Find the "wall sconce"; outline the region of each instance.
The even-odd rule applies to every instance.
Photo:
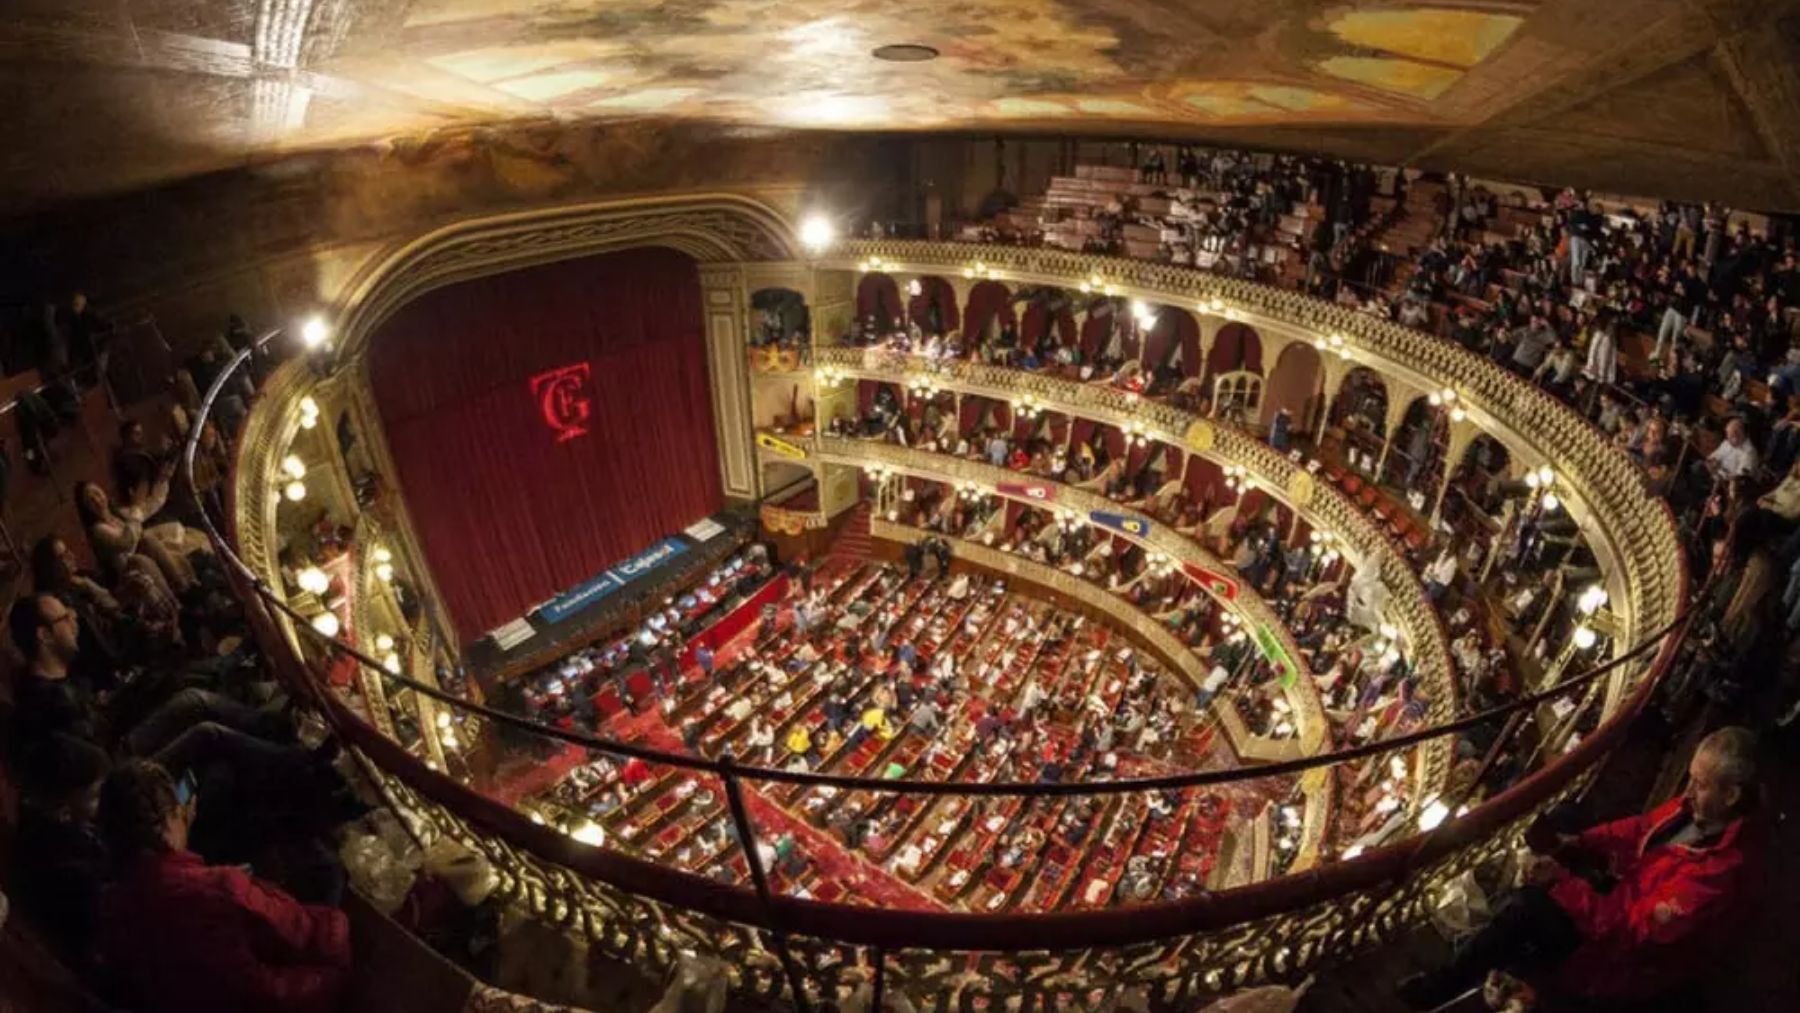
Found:
[[[1228,491],[1241,494],[1251,488],[1246,467],[1239,465],[1229,465],[1224,468],[1225,484]]]
[[[322,595],[329,589],[330,579],[324,571],[317,567],[307,567],[299,572],[296,576],[296,582],[301,590],[316,595]]]
[[[326,638],[335,638],[340,631],[341,627],[340,621],[334,612],[327,610],[312,617],[309,622],[312,628]]]
[[[332,329],[323,317],[315,314],[304,321],[300,326],[299,335],[303,346],[309,351],[315,351],[328,347]]]

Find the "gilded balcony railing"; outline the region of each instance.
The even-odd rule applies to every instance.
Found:
[[[1648,492],[1640,469],[1592,425],[1545,392],[1494,363],[1438,337],[1292,291],[1179,266],[1051,249],[908,240],[855,240],[841,243],[815,261],[822,268],[987,278],[1076,289],[1086,284],[1116,295],[1214,313],[1230,310],[1237,319],[1288,337],[1321,342],[1336,338],[1335,351],[1421,390],[1455,389],[1471,420],[1532,464],[1548,464],[1567,482],[1565,499],[1611,579],[1627,644],[1669,623],[1682,610],[1685,592],[1677,535],[1664,507]],[[1609,691],[1608,708],[1616,704],[1626,686],[1616,681]]]
[[[847,378],[877,380],[905,385],[926,379],[934,388],[1010,401],[1028,397],[1046,410],[1118,426],[1141,425],[1146,435],[1223,463],[1243,466],[1255,484],[1339,538],[1345,557],[1355,569],[1375,568],[1389,592],[1388,609],[1410,650],[1413,666],[1430,690],[1428,721],[1448,721],[1456,712],[1457,691],[1443,625],[1401,548],[1339,489],[1315,477],[1304,467],[1236,427],[1104,385],[959,360],[934,360],[871,349],[821,348],[816,355],[820,364]],[[1448,756],[1432,756],[1426,784],[1441,785],[1448,768]],[[1093,509],[1110,509],[1111,500],[1072,490],[1095,501]],[[988,484],[1018,477],[994,468]],[[1201,551],[1193,542],[1168,531],[1163,537]],[[975,462],[965,462],[972,470],[987,467]],[[905,448],[865,452],[897,453]],[[839,458],[854,458],[855,450]]]
[[[313,643],[320,659],[347,655],[367,669],[381,663],[348,645],[328,642],[292,613],[273,585],[266,510],[277,451],[290,437],[296,392],[269,388],[242,439],[233,489],[241,491],[232,541],[213,531],[261,644],[293,691],[325,713],[404,822],[423,840],[452,836],[491,861],[501,881],[495,896],[619,958],[666,970],[687,950],[724,957],[733,988],[749,997],[811,1006],[839,1004],[868,983],[938,1009],[984,1006],[1100,1008],[1128,991],[1186,1006],[1249,984],[1297,978],[1326,959],[1342,957],[1419,923],[1451,879],[1513,850],[1530,819],[1580,787],[1622,734],[1680,645],[1686,573],[1666,510],[1646,496],[1634,468],[1583,422],[1539,391],[1441,341],[1288,293],[1165,266],[1044,251],[915,243],[852,244],[835,267],[877,254],[916,270],[948,274],[981,255],[1008,279],[1067,285],[1100,270],[1126,294],[1166,302],[1221,296],[1254,321],[1344,337],[1361,360],[1414,379],[1419,388],[1456,385],[1483,426],[1564,474],[1601,557],[1616,560],[1622,613],[1636,647],[1605,665],[1510,706],[1383,742],[1295,761],[1160,779],[1044,785],[883,781],[747,767],[729,759],[676,754],[541,726],[399,676],[394,680],[488,725],[617,757],[634,756],[717,780],[734,801],[740,784],[796,784],[927,795],[1058,796],[1196,789],[1258,778],[1324,774],[1505,719],[1512,730],[1547,699],[1577,695],[1600,683],[1633,689],[1566,752],[1473,809],[1421,824],[1422,832],[1301,873],[1183,900],[1044,914],[968,914],[879,909],[773,893],[760,874],[755,829],[734,803],[737,845],[755,873],[752,887],[722,883],[607,847],[589,846],[431,768],[365,722],[322,683],[321,669],[294,649],[298,640]],[[1352,517],[1320,521],[1349,537]],[[230,369],[207,394],[203,418]]]

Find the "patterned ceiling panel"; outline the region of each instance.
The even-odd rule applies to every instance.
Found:
[[[1628,190],[1638,161],[1663,180],[1660,153],[1727,166],[1751,159],[1755,178],[1776,177],[1745,201],[1790,204],[1800,136],[1793,0],[1439,0],[265,0],[12,0],[0,14],[0,95],[15,128],[0,164],[0,201],[15,208],[74,194],[120,189],[288,152],[426,135],[435,130],[525,120],[584,126],[651,117],[765,128],[1123,134],[1204,140],[1267,127],[1295,130],[1299,146],[1330,150],[1334,131],[1391,130],[1386,156],[1453,168],[1465,152],[1487,167],[1494,147],[1481,134],[1489,122],[1574,138],[1601,132],[1627,153],[1603,174]],[[1566,167],[1552,143],[1522,154],[1513,176],[1555,182]],[[872,50],[890,44],[928,45],[940,55],[920,63],[877,60]]]

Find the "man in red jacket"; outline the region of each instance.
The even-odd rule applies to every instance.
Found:
[[[180,799],[171,777],[154,763],[139,760],[118,767],[103,783],[98,824],[120,874],[103,899],[102,954],[132,995],[135,1009],[192,1013],[259,1011],[263,1013],[323,1013],[336,1008],[350,973],[351,955],[347,917],[340,909],[304,904],[237,867],[212,867],[186,849],[188,829],[195,813],[194,798]]]
[[[1491,923],[1460,944],[1449,967],[1401,983],[1401,996],[1416,1008],[1437,1007],[1476,985],[1489,969],[1555,971],[1547,981],[1558,992],[1625,1008],[1689,981],[1709,963],[1746,896],[1753,860],[1751,815],[1755,797],[1754,734],[1732,726],[1713,732],[1702,741],[1690,764],[1687,792],[1648,814],[1601,825],[1578,835],[1559,835],[1555,856],[1539,856],[1527,874],[1525,886],[1500,904]]]

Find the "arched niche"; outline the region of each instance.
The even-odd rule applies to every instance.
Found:
[[[1316,427],[1322,398],[1323,372],[1321,357],[1316,347],[1304,341],[1292,341],[1283,349],[1269,375],[1264,394],[1260,422],[1264,425],[1271,424],[1277,412],[1285,409],[1289,413],[1292,432],[1310,432]]]
[[[947,335],[959,331],[961,316],[954,287],[944,278],[932,274],[913,278],[908,284],[906,308],[909,322],[918,326],[926,335]]]
[[[891,276],[880,272],[872,272],[862,276],[858,284],[856,294],[857,320],[866,325],[872,321],[881,330],[885,332],[899,329],[903,324],[904,309],[897,283]]]
[[[1072,346],[1080,339],[1074,315],[1075,303],[1066,290],[1049,286],[1022,289],[1015,299],[1024,305],[1020,314],[1020,348],[1029,351],[1048,350],[1055,347]]]
[[[983,279],[975,284],[969,295],[962,323],[963,341],[965,348],[973,348],[983,340],[1007,327],[1017,328],[1017,318],[1013,309],[1010,290],[1003,283]]]
[[[1159,393],[1173,388],[1182,379],[1198,375],[1202,368],[1199,323],[1192,314],[1178,307],[1162,306],[1156,308],[1158,316],[1146,335],[1142,355],[1146,369],[1153,377],[1150,393]]]
[[[1499,515],[1503,501],[1500,485],[1508,479],[1511,462],[1511,454],[1501,441],[1487,434],[1477,434],[1465,449],[1452,474],[1450,487],[1444,498],[1441,518],[1463,537],[1475,537],[1497,526],[1494,519]]]
[[[1362,460],[1373,461],[1379,458],[1385,439],[1389,393],[1386,383],[1379,373],[1367,366],[1356,366],[1347,373],[1331,409],[1328,425],[1341,440],[1340,456],[1348,465],[1359,466]]]
[[[1424,496],[1424,512],[1429,512],[1443,479],[1448,438],[1448,420],[1444,411],[1430,405],[1426,397],[1421,396],[1410,401],[1392,440],[1381,482],[1406,493],[1421,492]]]
[[[804,343],[810,334],[810,312],[801,293],[787,288],[770,287],[757,290],[750,296],[751,318],[748,323],[748,340],[754,347],[788,342]]]
[[[1221,327],[1216,334],[1206,359],[1206,376],[1210,378],[1220,373],[1244,370],[1259,373],[1263,371],[1261,338],[1254,329],[1244,323],[1230,322]]]

